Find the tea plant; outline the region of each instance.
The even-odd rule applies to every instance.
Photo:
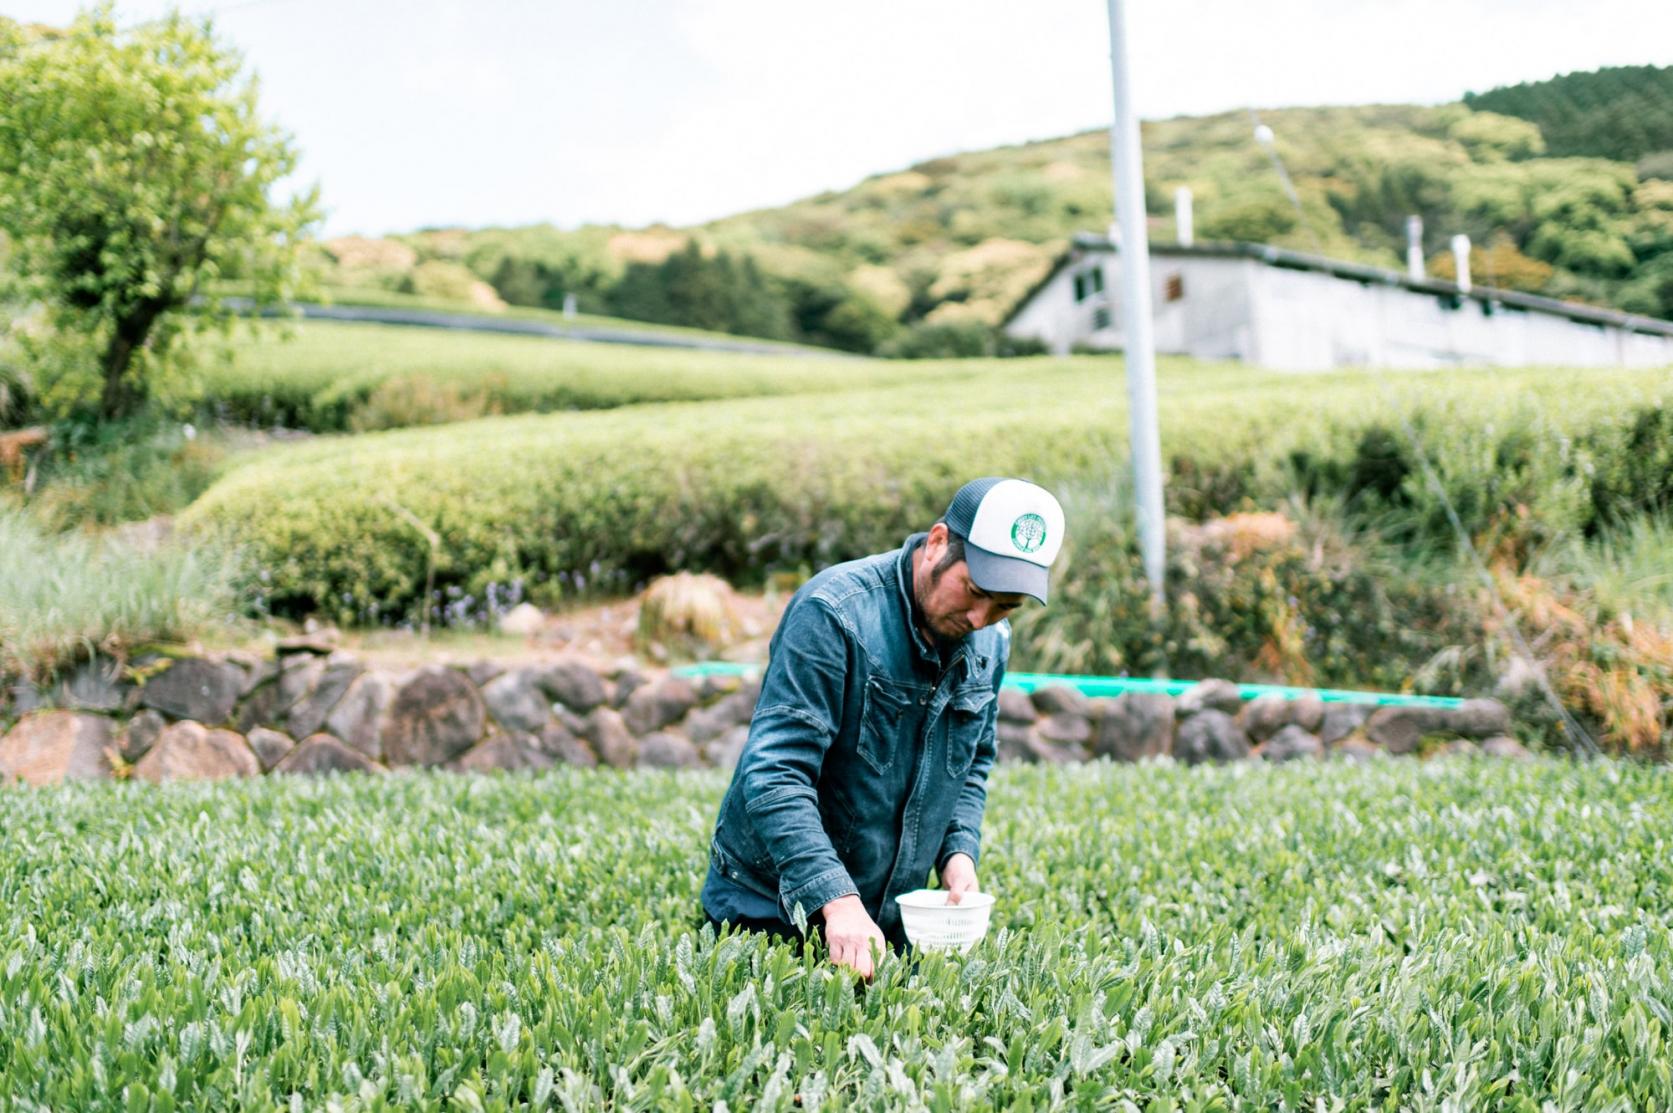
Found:
[[[1641,1109],[1673,1103],[1673,986],[1666,835],[1673,812],[1666,770],[1626,765],[1449,761],[1188,770],[1164,765],[1000,769],[993,780],[981,876],[999,900],[991,933],[971,954],[888,961],[869,987],[789,946],[697,928],[696,896],[722,775],[556,771],[533,778],[426,775],[164,786],[112,784],[0,792],[0,1110],[79,1109],[807,1109]]]

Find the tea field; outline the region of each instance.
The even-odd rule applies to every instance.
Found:
[[[998,897],[993,932],[971,955],[889,961],[869,986],[788,947],[696,929],[696,891],[723,775],[556,771],[531,778],[416,775],[157,787],[125,783],[0,792],[0,1109],[967,1109],[1644,1109],[1673,1105],[1672,794],[1663,768],[1444,760],[1186,770],[1166,765],[999,769],[991,791],[982,879]]]
[[[1016,473],[1050,485],[1107,476],[1125,459],[1127,418],[1119,359],[1038,359],[905,363],[823,361],[805,381],[786,376],[776,387],[808,393],[619,406],[590,412],[525,413],[279,446],[244,459],[179,517],[186,534],[243,548],[264,572],[266,604],[288,618],[315,613],[342,624],[396,624],[428,608],[424,584],[479,601],[515,582],[546,606],[597,590],[627,595],[650,576],[673,570],[710,571],[744,584],[777,570],[811,568],[890,548],[936,519],[950,492],[973,475]],[[1627,503],[1639,512],[1673,498],[1666,440],[1673,385],[1664,371],[1480,370],[1386,378],[1358,371],[1303,376],[1173,360],[1157,375],[1161,432],[1168,457],[1170,510],[1194,518],[1279,499],[1295,489],[1343,497],[1382,489],[1441,534],[1449,528],[1391,426],[1407,419],[1425,430],[1425,446],[1469,529],[1481,530],[1514,509],[1553,530],[1579,533]],[[899,366],[910,378],[815,392],[818,375],[890,375]],[[433,552],[413,518],[448,541]]]
[[[360,323],[294,322],[284,343],[267,334],[240,339],[231,362],[208,363],[201,385],[208,403],[224,418],[256,424],[279,424],[321,432],[437,423],[490,414],[605,409],[632,404],[839,391],[915,381],[927,374],[921,366],[797,351],[756,355],[686,349],[621,346],[547,338]]]

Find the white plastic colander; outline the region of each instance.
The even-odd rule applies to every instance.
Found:
[[[988,893],[966,892],[957,905],[947,904],[947,891],[921,889],[899,896],[896,900],[900,908],[904,930],[913,946],[928,951],[956,950],[965,953],[985,935],[995,898]]]

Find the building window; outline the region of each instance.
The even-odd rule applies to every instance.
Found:
[[[1103,276],[1101,268],[1095,267],[1078,273],[1074,277],[1074,298],[1077,303],[1082,302],[1094,294],[1102,292],[1104,288]]]
[[[1179,273],[1173,273],[1166,278],[1164,288],[1164,301],[1171,302],[1182,300],[1184,296],[1183,276]]]
[[[1095,332],[1109,328],[1112,322],[1112,316],[1108,307],[1100,306],[1094,310],[1093,319],[1093,326]]]

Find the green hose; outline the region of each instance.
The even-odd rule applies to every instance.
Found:
[[[1003,685],[1029,693],[1046,686],[1064,686],[1074,688],[1089,697],[1111,697],[1129,693],[1163,694],[1176,698],[1198,682],[1186,680],[1023,673],[1007,673]],[[1239,684],[1236,689],[1244,700],[1274,695],[1289,699],[1315,697],[1325,702],[1360,703],[1381,706],[1420,706],[1455,708],[1463,703],[1461,698],[1256,684]],[[675,668],[673,674],[692,679],[719,676],[750,676],[760,671],[760,665],[725,662],[706,662]]]

